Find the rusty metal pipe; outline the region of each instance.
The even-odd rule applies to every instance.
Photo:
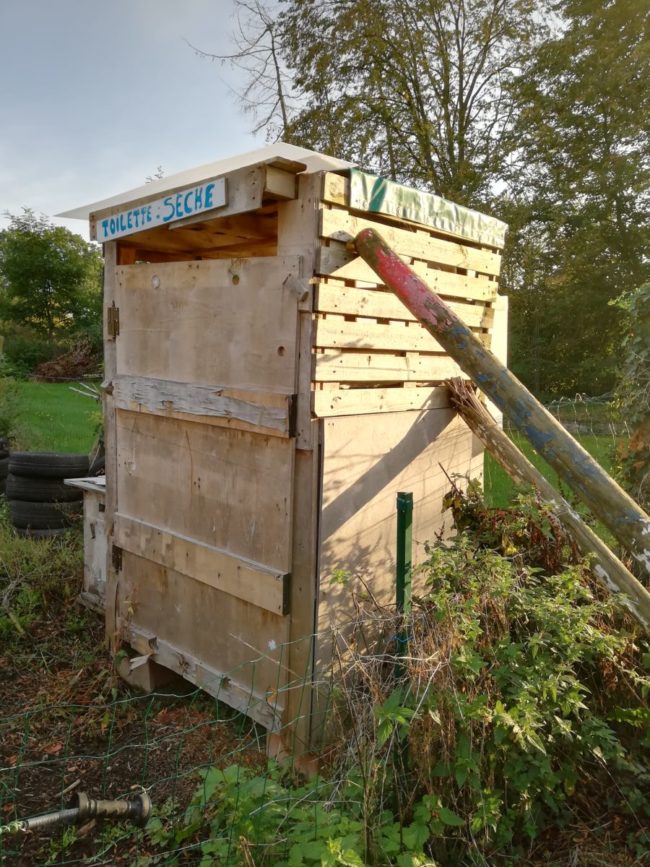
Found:
[[[476,337],[451,309],[411,270],[373,229],[364,229],[355,238],[356,251],[372,268],[384,284],[394,292],[417,319],[439,342],[460,367],[529,440],[534,447],[612,533],[625,550],[629,551],[648,580],[650,576],[650,518],[618,485],[516,378]]]
[[[144,827],[150,818],[152,805],[149,797],[144,791],[127,800],[101,800],[93,799],[84,793],[75,793],[72,801],[73,805],[69,808],[30,818],[9,823],[0,827],[0,836],[52,827],[61,824],[73,824],[95,818],[109,818],[117,820],[129,820],[139,827]]]

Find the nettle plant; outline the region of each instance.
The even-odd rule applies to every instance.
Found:
[[[158,849],[201,852],[200,864],[310,865],[423,865],[518,864],[534,858],[541,845],[559,848],[564,829],[598,825],[605,811],[617,820],[623,847],[641,854],[647,848],[650,793],[650,652],[633,627],[591,584],[581,563],[560,564],[560,550],[570,560],[571,550],[550,513],[532,498],[496,518],[473,490],[465,503],[455,503],[458,520],[467,527],[451,544],[434,546],[419,578],[424,589],[405,622],[384,609],[359,606],[359,621],[337,636],[322,776],[308,782],[273,764],[264,774],[239,766],[205,771],[189,808],[175,825],[154,821],[146,833]],[[542,848],[543,863],[566,863],[553,859]]]

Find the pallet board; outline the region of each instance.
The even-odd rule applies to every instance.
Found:
[[[127,235],[106,245],[105,344],[107,633],[114,651],[124,641],[147,660],[167,667],[258,721],[290,750],[305,752],[313,746],[318,697],[310,682],[328,662],[328,642],[316,639],[317,630],[339,627],[355,613],[355,593],[365,586],[381,604],[393,605],[396,491],[413,491],[415,502],[415,563],[425,557],[425,543],[450,529],[441,501],[450,486],[445,473],[479,475],[483,451],[451,408],[444,381],[463,372],[353,249],[350,241],[361,228],[374,227],[488,347],[504,346],[506,313],[497,293],[501,251],[409,220],[351,210],[348,179],[328,172],[298,174],[298,163],[240,167],[226,178],[226,202],[218,208]],[[343,573],[351,577],[346,587],[331,578]]]
[[[498,252],[477,248],[464,243],[435,237],[425,230],[413,228],[399,228],[379,223],[375,220],[352,216],[346,208],[330,208],[321,211],[320,238],[346,242],[353,240],[362,229],[371,228],[379,232],[387,243],[399,254],[432,263],[454,267],[489,275],[498,276],[500,272],[501,258]]]

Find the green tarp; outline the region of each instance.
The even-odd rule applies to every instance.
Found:
[[[454,203],[434,194],[419,191],[388,180],[370,175],[355,169],[350,169],[350,208],[397,217],[453,234],[484,245],[503,248],[507,225],[499,220]]]

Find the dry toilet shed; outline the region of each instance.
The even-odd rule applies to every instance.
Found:
[[[505,226],[498,221],[423,192],[370,176],[343,162],[288,145],[278,145],[161,180],[65,216],[90,216],[91,236],[104,245],[105,263],[106,576],[105,617],[112,648],[128,645],[143,666],[162,665],[251,716],[273,733],[290,727],[303,750],[310,739],[311,690],[303,688],[325,662],[316,634],[352,616],[354,588],[362,578],[380,603],[394,601],[395,493],[414,492],[414,562],[424,558],[424,544],[443,528],[442,499],[450,487],[444,473],[481,475],[483,450],[449,406],[443,381],[461,371],[348,244],[361,228],[372,225],[500,356],[504,354],[506,317],[496,295]]]

